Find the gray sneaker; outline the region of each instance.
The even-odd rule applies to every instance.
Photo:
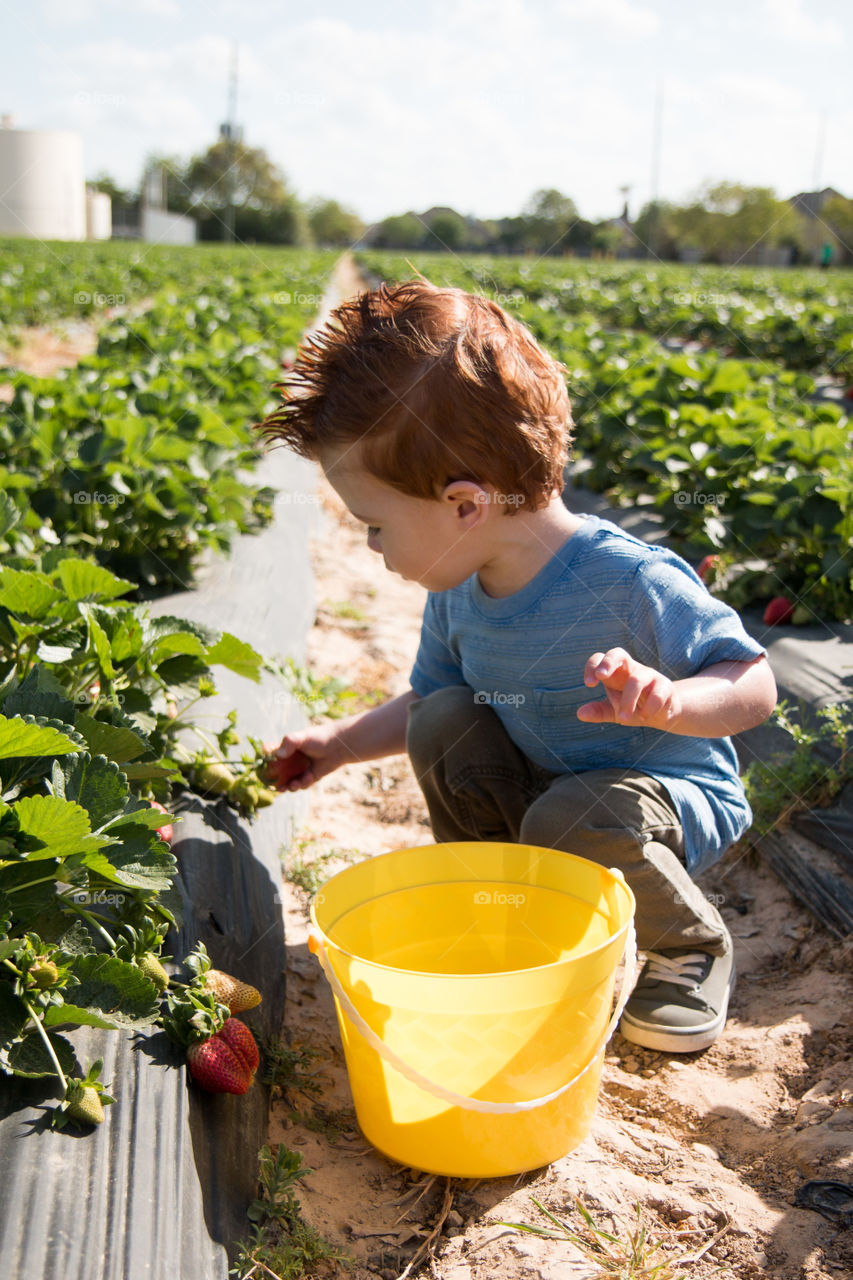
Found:
[[[619,1026],[620,1033],[630,1042],[653,1049],[677,1053],[701,1050],[713,1043],[725,1024],[729,999],[735,980],[733,952],[730,948],[724,955],[718,956],[699,951],[686,952],[670,949],[648,953],[645,965],[624,1010]]]

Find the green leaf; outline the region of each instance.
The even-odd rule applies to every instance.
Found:
[[[20,512],[16,505],[7,494],[0,491],[0,538],[6,535],[17,523],[20,518]]]
[[[124,829],[120,829],[121,843],[111,846],[107,855],[113,869],[115,882],[151,892],[157,892],[168,888],[177,870],[177,862],[169,847],[146,830],[133,835],[125,834]]]
[[[32,618],[45,618],[62,598],[61,594],[48,576],[35,571],[16,570],[8,567],[0,569],[0,603],[13,613]]]
[[[30,1078],[47,1077],[56,1075],[56,1069],[40,1036],[35,1030],[26,1035],[10,1049],[7,1058],[8,1067],[18,1076]],[[65,1076],[73,1076],[79,1073],[80,1069],[73,1046],[63,1036],[48,1032],[48,1037]],[[47,1018],[42,1020],[47,1025]]]
[[[121,834],[122,828],[130,825],[141,826],[149,830],[156,830],[169,820],[163,813],[146,802],[139,801],[133,796],[124,812],[112,819],[105,828],[112,834]]]
[[[158,667],[163,660],[178,654],[185,654],[200,657],[206,656],[206,647],[200,639],[190,632],[182,631],[169,634],[160,639],[154,647],[151,654],[151,662],[154,667]]]
[[[17,688],[8,695],[3,704],[3,714],[7,716],[26,715],[38,716],[73,724],[75,707],[65,688],[53,674],[44,667],[34,666]]]
[[[20,824],[20,831],[29,836],[41,846],[27,853],[28,862],[52,858],[63,859],[90,851],[94,852],[110,843],[109,838],[92,836],[89,815],[80,805],[57,796],[32,795],[21,798],[13,806]]]
[[[94,563],[75,558],[69,558],[60,562],[57,571],[68,598],[74,601],[115,598],[135,589],[137,584],[127,580],[119,578]]]
[[[7,1048],[20,1035],[30,1016],[24,1002],[14,994],[10,982],[3,979],[0,983],[0,1051]]]
[[[133,760],[149,750],[147,742],[137,733],[125,726],[113,724],[96,719],[80,711],[75,718],[74,725],[77,730],[85,739],[92,755],[102,755],[120,764]]]
[[[96,653],[101,670],[107,678],[112,679],[115,675],[115,670],[112,660],[110,640],[94,614],[94,610],[86,604],[80,604],[80,610],[87,622],[90,644]]]
[[[63,755],[79,751],[82,747],[69,736],[70,728],[65,733],[50,725],[37,723],[35,718],[18,716],[10,717],[0,714],[0,759],[30,758]]]
[[[128,791],[125,776],[116,763],[100,755],[92,757],[82,753],[78,759],[63,762],[58,768],[62,781],[54,774],[56,790],[67,801],[82,807],[92,830],[101,829],[110,819],[123,812],[128,800]]]
[[[154,640],[178,632],[184,633],[188,632],[198,637],[206,647],[216,643],[221,633],[216,629],[201,623],[171,615],[164,615],[146,619],[144,629],[144,641],[147,646]]]
[[[56,920],[57,888],[54,877],[60,864],[54,859],[52,864],[43,861],[35,863],[20,862],[0,868],[0,900],[4,899],[13,912],[13,929],[19,933],[33,926],[34,922]],[[47,930],[40,924],[40,929],[43,935]]]
[[[145,1027],[156,1021],[159,1011],[159,992],[155,985],[134,965],[112,956],[88,954],[79,957],[74,964],[73,973],[80,983],[68,989],[68,998],[63,1006],[50,1006],[44,1017],[45,1025],[57,1026],[71,1021],[109,1028]]]
[[[223,632],[219,640],[208,650],[207,659],[209,663],[223,665],[238,674],[259,683],[263,659],[250,645],[227,632]]]
[[[705,393],[709,396],[719,393],[734,393],[746,391],[750,385],[750,377],[744,366],[733,360],[725,360],[718,363],[709,382],[705,385]]]
[[[143,780],[151,780],[160,778],[178,780],[181,776],[178,770],[153,764],[139,763],[130,763],[123,766],[123,771],[128,779],[136,781]]]

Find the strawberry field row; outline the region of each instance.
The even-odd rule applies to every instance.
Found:
[[[205,243],[194,247],[159,245],[125,241],[67,243],[0,239],[0,336],[5,342],[18,327],[45,324],[61,319],[76,320],[108,317],[117,310],[136,309],[154,295],[169,291],[183,298],[215,286],[217,279],[277,295],[285,310],[296,306],[295,292],[312,294],[316,286],[312,263],[323,258],[297,250],[235,248]]]
[[[534,302],[540,310],[575,319],[592,312],[606,328],[642,331],[664,338],[673,336],[720,350],[721,354],[780,363],[790,369],[829,373],[853,379],[853,274],[836,272],[829,276],[815,269],[787,270],[617,262],[611,263],[544,260],[529,264],[517,259],[487,258],[466,263],[466,273],[479,292]]]
[[[712,588],[738,607],[786,594],[798,604],[797,620],[842,619],[853,615],[853,425],[839,404],[814,400],[814,377],[759,360],[728,359],[714,351],[668,354],[650,333],[613,331],[607,310],[566,311],[516,290],[511,296],[491,295],[524,323],[565,367],[573,409],[578,480],[619,506],[639,505],[659,511],[671,542],[694,563],[710,552],[718,556],[710,575]],[[494,262],[419,257],[415,264],[434,282],[485,293],[484,279],[495,279]],[[373,276],[390,280],[410,277],[411,269],[401,260],[373,254],[363,259]],[[588,291],[595,290],[597,264],[585,264]],[[776,273],[776,290],[787,288],[788,273]],[[514,260],[505,271],[522,270]]]
[[[10,384],[11,402],[0,404],[0,490],[4,496],[0,527],[0,548],[21,564],[56,542],[96,557],[103,566],[152,588],[188,585],[200,548],[227,549],[233,533],[251,530],[270,518],[272,492],[251,483],[247,473],[259,455],[250,427],[272,403],[271,385],[279,373],[282,351],[297,344],[308,320],[316,310],[333,261],[329,255],[274,250],[259,261],[244,251],[238,259],[233,251],[220,260],[205,252],[190,251],[183,267],[183,287],[161,289],[140,314],[114,316],[99,333],[97,352],[71,369],[46,378],[0,369],[0,382]]]

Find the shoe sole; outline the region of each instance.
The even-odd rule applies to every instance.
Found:
[[[710,1022],[697,1026],[680,1029],[640,1021],[625,1011],[619,1023],[619,1031],[626,1040],[642,1047],[676,1053],[695,1052],[709,1047],[718,1037],[726,1022],[729,1000],[736,981],[736,972],[733,966],[720,1013]]]

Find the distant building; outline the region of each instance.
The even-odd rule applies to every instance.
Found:
[[[820,191],[802,192],[790,198],[789,203],[802,215],[804,222],[804,238],[807,256],[814,265],[825,262],[828,254],[830,258],[838,246],[836,237],[821,215],[824,207],[828,201],[842,195],[833,187],[826,187]]]
[[[818,217],[827,201],[833,198],[840,197],[840,193],[833,188],[827,187],[820,191],[802,192],[789,198],[789,202],[793,207],[806,216],[813,219]]]
[[[109,194],[90,188],[86,188],[86,239],[91,240],[109,240],[112,235],[112,202]]]
[[[0,125],[0,193],[0,234],[48,240],[78,241],[86,239],[86,193],[83,172],[83,144],[80,134],[64,130],[48,131],[15,129],[12,117],[4,116]]]

